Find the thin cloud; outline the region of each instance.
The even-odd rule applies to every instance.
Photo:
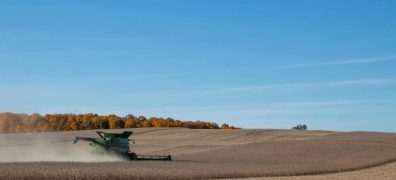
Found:
[[[190,106],[174,107],[154,108],[144,109],[149,110],[157,112],[160,111],[178,112],[193,111],[209,111],[230,110],[253,109],[267,109],[277,107],[289,107],[293,108],[298,107],[325,107],[329,106],[352,105],[364,104],[391,103],[395,102],[391,100],[336,100],[332,101],[313,101],[291,102],[278,102],[274,103],[254,104],[227,105],[207,106]]]
[[[396,84],[396,79],[365,79],[363,80],[356,80],[342,81],[336,82],[320,83],[319,85],[324,87],[343,86],[354,86],[352,85],[362,86],[381,85],[391,85]]]
[[[313,63],[299,64],[287,66],[287,68],[299,68],[307,67],[326,66],[332,66],[341,65],[352,64],[371,63],[386,61],[392,60],[396,60],[396,56],[379,56],[377,57],[373,57],[360,59],[356,59],[340,61],[331,62]]]
[[[256,91],[267,90],[271,89],[292,88],[306,88],[313,87],[311,88],[330,87],[355,86],[364,86],[385,85],[395,85],[396,83],[396,79],[363,79],[361,80],[351,80],[345,81],[327,82],[321,83],[323,82],[315,83],[293,83],[277,84],[273,85],[253,86],[241,87],[229,88],[225,88],[218,91],[220,92],[237,92]]]
[[[395,106],[394,101],[388,100],[341,100],[337,101],[324,101],[298,102],[300,101],[292,102],[269,103],[252,105],[248,104],[242,105],[234,105],[232,106],[228,105],[192,107],[180,107],[162,108],[147,110],[147,112],[157,112],[163,116],[176,117],[180,119],[187,119],[194,117],[193,119],[215,119],[219,121],[232,122],[231,119],[238,123],[232,123],[233,124],[238,125],[239,122],[249,119],[250,122],[257,120],[261,122],[271,119],[300,119],[300,120],[314,117],[319,118],[340,117],[345,116],[347,119],[349,115],[358,114],[365,114],[389,112],[393,112]]]

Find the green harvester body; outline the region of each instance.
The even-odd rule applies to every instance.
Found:
[[[161,160],[168,161],[172,160],[170,155],[163,156],[157,155],[137,155],[135,152],[131,151],[129,142],[132,141],[128,138],[134,133],[130,131],[125,131],[122,133],[108,133],[100,131],[96,131],[100,138],[80,137],[75,137],[74,144],[81,140],[90,142],[89,144],[92,148],[94,153],[105,153],[114,154],[129,160]]]

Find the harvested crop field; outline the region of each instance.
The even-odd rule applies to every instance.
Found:
[[[136,133],[132,136],[136,143],[131,147],[139,154],[172,154],[173,161],[169,162],[141,161],[123,161],[114,157],[99,157],[88,154],[87,143],[72,144],[75,136],[97,137],[95,131],[80,131],[24,134],[4,134],[0,136],[0,179],[25,179],[33,177],[39,179],[74,179],[78,178],[89,179],[129,179],[133,178],[150,179],[182,179],[205,178],[229,178],[282,176],[301,176],[291,178],[299,178],[303,175],[334,173],[338,172],[360,170],[389,163],[396,161],[396,134],[390,133],[379,133],[357,132],[303,131],[255,129],[211,130],[176,128],[147,128],[143,129],[128,129]],[[121,132],[124,130],[108,130],[115,132]],[[326,175],[314,176],[327,178]]]

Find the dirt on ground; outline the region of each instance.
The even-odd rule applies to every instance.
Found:
[[[363,176],[386,179],[395,175],[396,148],[396,133],[311,131],[260,129],[208,130],[200,129],[172,128],[142,128],[140,129],[106,130],[106,132],[120,132],[127,130],[135,132],[131,137],[136,143],[130,146],[137,154],[172,155],[173,162],[155,161],[125,161],[115,156],[99,156],[90,153],[88,143],[72,144],[75,136],[97,137],[96,132],[91,130],[83,131],[15,134],[0,134],[0,179],[27,179],[31,178],[40,179],[152,179],[186,179],[231,178],[258,178],[313,179],[362,179]]]

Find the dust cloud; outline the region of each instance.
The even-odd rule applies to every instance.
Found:
[[[122,161],[123,159],[115,155],[105,154],[96,154],[91,152],[88,142],[78,142],[77,144],[73,144],[74,136],[65,135],[61,133],[29,133],[25,134],[0,134],[0,162],[40,162],[44,161],[59,162],[92,162],[115,161]]]

